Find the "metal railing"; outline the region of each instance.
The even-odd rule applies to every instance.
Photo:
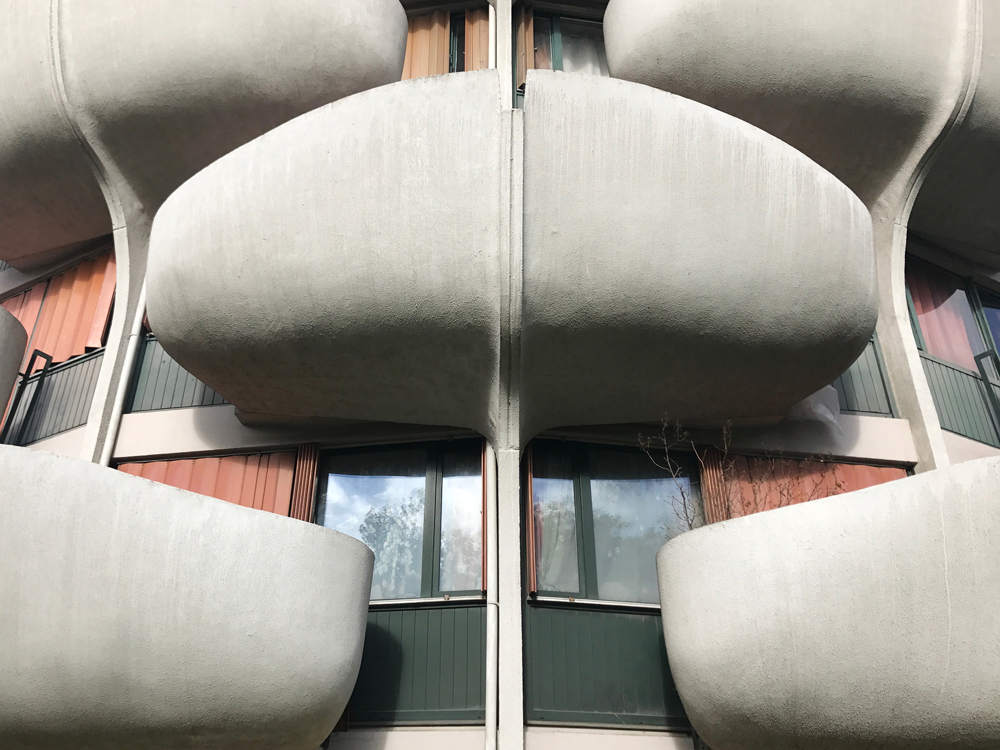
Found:
[[[992,360],[995,366],[1000,367],[1000,360],[994,350],[990,350],[976,357],[978,373],[922,352],[920,356],[942,428],[946,430],[1000,449],[1000,384],[995,383],[985,367],[985,360]]]
[[[86,424],[105,350],[99,349],[57,365],[51,365],[51,356],[39,350],[33,352],[27,368],[21,376],[0,437],[0,443],[14,445],[27,445]],[[34,373],[38,359],[45,360],[41,370]]]
[[[864,351],[850,368],[832,383],[838,393],[841,413],[889,417],[894,417],[896,413],[893,403],[890,389],[883,370],[881,354],[877,340],[873,337]]]
[[[151,332],[144,340],[138,362],[128,407],[128,413],[200,406],[219,405],[228,403],[224,398],[184,369],[167,354]]]

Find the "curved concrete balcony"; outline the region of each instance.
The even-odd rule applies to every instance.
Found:
[[[408,23],[397,0],[251,0],[247,2],[202,2],[198,0],[151,0],[125,8],[113,0],[62,0],[55,2],[0,1],[0,78],[6,82],[0,94],[0,164],[0,258],[22,268],[47,260],[62,248],[112,231],[108,205],[117,184],[124,180],[140,206],[151,215],[172,190],[207,164],[281,123],[340,97],[400,79]]]
[[[26,331],[19,321],[9,312],[0,306],[0,402],[6,407],[8,399],[16,383],[26,348],[28,339]]]
[[[509,121],[500,109],[498,73],[488,71],[407,81],[359,94],[298,118],[215,162],[169,197],[153,223],[148,280],[148,316],[160,343],[178,362],[244,411],[281,417],[319,417],[466,427],[493,437],[498,419],[499,385],[521,395],[522,442],[550,426],[661,420],[778,420],[794,404],[836,378],[863,351],[876,321],[876,303],[871,217],[848,188],[799,152],[750,125],[691,101],[624,81],[533,71],[523,112],[523,258],[501,253],[501,237],[510,230],[502,211],[502,143]],[[520,360],[519,386],[499,364],[504,347],[515,347]],[[511,327],[502,326],[507,289],[515,290]]]
[[[996,637],[1000,624],[1000,557],[995,553],[1000,532],[1000,458],[991,458],[962,464],[856,492],[713,525],[683,535],[665,545],[657,557],[666,644],[673,676],[691,723],[712,749],[915,750],[948,747],[979,750],[1000,747],[1000,652]]]
[[[1000,3],[985,1],[982,5],[982,47],[978,74],[970,107],[958,129],[950,136],[929,172],[915,203],[910,223],[912,229],[946,248],[995,268],[1000,268],[1000,211],[998,207],[1000,192]]]
[[[940,114],[947,119],[960,97],[967,47],[974,37],[975,3],[969,0],[783,0],[749,3],[739,0],[610,0],[603,24],[609,68],[613,76],[654,86],[710,105],[766,130],[805,153],[846,183],[870,208],[902,168],[926,124]]]
[[[0,588],[4,593],[0,625],[0,746],[12,750],[85,745],[104,748],[180,748],[314,750],[335,725],[351,694],[360,665],[373,563],[373,553],[358,541],[315,525],[239,507],[84,462],[21,448],[0,445],[0,534],[5,550],[0,562]]]

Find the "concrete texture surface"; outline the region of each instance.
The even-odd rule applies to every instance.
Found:
[[[524,438],[558,426],[657,421],[666,417],[688,424],[714,420],[750,421],[784,416],[793,405],[834,380],[857,358],[872,333],[877,315],[874,253],[869,212],[845,185],[787,144],[744,122],[700,104],[648,87],[613,79],[532,71],[525,90],[523,315],[521,329],[521,421]]]
[[[0,533],[4,553],[0,561],[0,644],[0,745],[7,750],[84,747],[106,750],[186,748],[314,750],[333,727],[352,692],[360,663],[373,561],[372,552],[354,539],[320,527],[196,495],[85,462],[21,448],[0,445]]]
[[[122,183],[150,216],[173,189],[215,159],[283,122],[340,97],[400,79],[408,23],[397,0],[289,0],[278,4],[270,0],[154,0],[125,6],[114,0],[58,0],[28,3],[6,0],[0,4],[0,73],[6,83],[0,97],[0,190],[6,196],[0,211],[0,258],[19,266],[30,265],[33,256],[53,248],[110,232],[112,223],[102,190],[120,192],[115,183]]]
[[[948,249],[996,269],[1000,269],[1000,212],[998,206],[1000,191],[1000,1],[983,0],[980,65],[970,108],[961,125],[948,139],[920,189],[910,221],[911,229]]]
[[[864,490],[704,527],[668,542],[657,557],[666,644],[674,678],[692,725],[713,750],[833,750],[863,748],[874,750],[983,750],[1000,746],[1000,643],[1000,557],[995,553],[1000,531],[1000,457],[961,464]]]
[[[657,421],[667,415],[681,420],[774,419],[844,371],[865,347],[874,326],[877,306],[870,218],[863,204],[841,183],[788,145],[730,116],[648,87],[620,81],[533,71],[525,103],[523,276],[518,262],[502,263],[501,159],[504,124],[495,71],[405,81],[352,97],[301,117],[214,163],[172,195],[153,223],[148,281],[149,321],[168,354],[255,420],[262,414],[457,426],[495,436],[499,395],[502,288],[523,284],[520,319],[512,322],[510,347],[520,334],[520,383],[522,444],[543,429],[567,425]],[[777,182],[794,185],[787,193],[772,190]]]
[[[603,22],[609,69],[613,76],[654,86],[715,107],[764,129],[805,153],[843,181],[871,207],[903,165],[925,122],[941,107],[951,110],[963,71],[961,50],[973,0],[780,0],[764,3],[747,3],[740,0],[610,0]]]
[[[28,339],[26,331],[18,320],[4,308],[0,307],[0,403],[5,408],[18,378],[19,370],[24,357]],[[0,410],[0,421],[2,421],[2,410]]]
[[[496,70],[410,80],[348,98],[303,116],[212,164],[170,197],[154,221],[147,281],[149,322],[169,355],[245,412],[459,426],[491,435],[496,420],[500,316],[500,176],[501,146],[500,81]]]

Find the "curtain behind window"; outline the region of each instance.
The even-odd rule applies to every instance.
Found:
[[[984,345],[963,282],[959,277],[908,256],[905,270],[906,280],[927,352],[932,355],[977,372],[975,355],[984,351]]]

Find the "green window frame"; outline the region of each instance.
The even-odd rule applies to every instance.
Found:
[[[391,604],[402,600],[465,597],[483,597],[485,584],[485,558],[483,554],[483,524],[478,527],[479,589],[443,587],[441,579],[443,539],[444,484],[446,477],[446,462],[449,458],[464,454],[467,458],[474,450],[479,457],[479,509],[485,518],[485,476],[484,467],[485,445],[483,439],[464,439],[444,442],[389,445],[363,448],[325,450],[320,456],[314,517],[314,523],[325,525],[323,516],[332,460],[365,457],[402,451],[423,451],[426,457],[424,476],[424,483],[419,596],[373,598],[372,604]]]
[[[678,502],[685,506],[678,516],[683,531],[704,525],[704,514],[699,486],[699,473],[693,456],[683,451],[672,451],[669,457],[653,457],[641,449],[622,446],[613,446],[545,440],[535,440],[529,447],[526,466],[526,487],[524,508],[526,536],[526,572],[528,593],[531,598],[556,598],[611,602],[623,604],[649,604],[641,601],[602,596],[600,589],[591,466],[587,454],[593,450],[635,458],[640,457],[654,471],[661,469],[663,479],[687,480],[688,487],[681,491],[688,494]],[[540,535],[536,534],[535,491],[535,457],[538,450],[553,450],[569,456],[572,474],[578,587],[575,591],[546,588],[538,582],[537,558]],[[677,534],[663,537],[661,545]],[[650,559],[650,570],[655,569],[655,559]],[[680,514],[687,515],[687,519],[680,518]]]

